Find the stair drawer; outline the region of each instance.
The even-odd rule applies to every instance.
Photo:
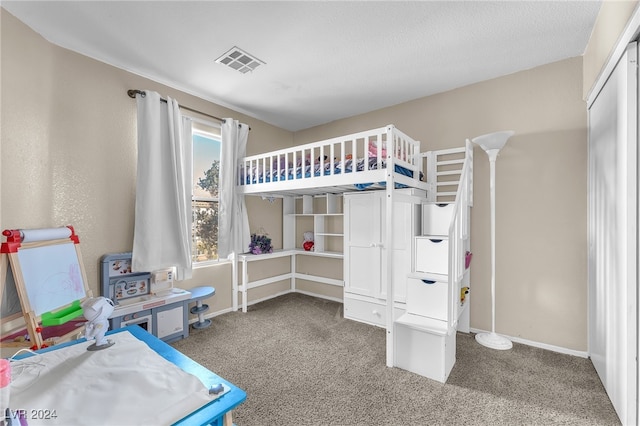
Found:
[[[406,300],[407,313],[437,319],[443,321],[447,321],[448,305],[448,282],[424,280],[409,277],[407,285],[407,302]]]
[[[415,248],[414,252],[415,258],[415,272],[430,273],[448,275],[448,238],[415,237]]]
[[[386,327],[386,307],[385,305],[363,300],[350,298],[345,293],[344,302],[344,317],[350,319],[366,323],[383,327]]]
[[[422,203],[422,235],[437,235],[448,236],[452,215],[455,204],[446,204]]]

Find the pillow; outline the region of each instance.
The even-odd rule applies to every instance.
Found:
[[[384,141],[380,143],[377,139],[378,138],[370,138],[369,143],[368,149],[369,153],[369,157],[377,157],[378,153],[378,149],[381,148],[381,158],[386,158],[387,156],[386,142]]]

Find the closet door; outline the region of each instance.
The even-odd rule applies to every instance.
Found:
[[[637,44],[632,43],[589,108],[589,275],[589,352],[595,368],[623,424],[637,424],[637,379],[638,375],[637,350],[638,222],[638,137],[637,133],[638,119]]]
[[[360,295],[374,297],[378,296],[381,283],[380,257],[381,253],[381,199],[379,191],[373,192],[357,193],[359,194],[345,194],[344,199],[345,206],[344,211],[344,238],[345,242],[344,253],[344,265],[345,291]]]

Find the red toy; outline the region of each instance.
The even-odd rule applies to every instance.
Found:
[[[314,247],[314,237],[313,232],[308,231],[303,234],[304,239],[302,245],[303,249],[306,251],[313,251]]]

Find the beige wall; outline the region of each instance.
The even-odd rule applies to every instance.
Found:
[[[584,58],[574,58],[295,133],[291,133],[179,91],[51,45],[2,9],[2,39],[1,96],[0,229],[74,225],[81,237],[84,261],[92,289],[98,293],[98,261],[103,254],[131,250],[135,183],[135,102],[125,95],[128,88],[152,89],[192,107],[217,116],[233,116],[251,125],[248,153],[264,152],[287,145],[299,144],[393,123],[408,134],[422,141],[423,150],[459,146],[467,138],[498,130],[511,129],[517,132],[501,153],[497,166],[497,331],[504,334],[575,350],[586,351],[586,114],[583,100],[637,3],[606,0]],[[473,253],[471,323],[477,329],[490,329],[488,170],[486,155],[476,148],[472,246]],[[231,307],[230,266],[224,264],[194,271],[194,278],[182,286],[215,285],[218,291],[212,307],[214,311]],[[251,229],[266,228],[277,247],[281,247],[281,204],[248,197]],[[282,291],[286,286],[277,284],[251,292],[252,301]],[[301,283],[301,288],[339,298],[341,293],[313,283]],[[268,276],[270,267],[256,262],[255,277]],[[304,270],[316,270],[319,265],[300,265]]]
[[[587,244],[586,239],[587,127],[585,99],[638,5],[638,1],[605,0],[583,57],[566,60],[433,96],[297,132],[294,136],[294,145],[385,125],[391,123],[422,142],[422,150],[459,146],[467,138],[498,130],[513,129],[515,133],[501,153],[497,165],[497,256],[497,332],[535,342],[581,351],[587,351]],[[482,150],[475,149],[475,205],[472,212],[472,249],[474,253],[471,280],[471,327],[478,329],[490,330],[490,281],[488,182],[488,162]]]
[[[385,125],[390,123],[422,142],[422,150],[462,146],[465,139],[495,131],[512,129],[515,133],[501,153],[497,162],[497,229],[496,233],[497,269],[497,331],[511,336],[580,351],[587,350],[586,249],[586,162],[587,154],[586,107],[582,99],[582,58],[574,58],[511,75],[298,132],[293,136],[296,144]],[[471,325],[474,329],[491,329],[488,159],[482,150],[475,148],[475,204],[472,210],[472,250],[474,254],[471,278]]]
[[[619,38],[634,11],[638,6],[638,0],[604,0],[599,13],[588,45],[583,56],[584,64],[583,97],[585,100],[589,93]]]
[[[175,98],[179,103],[215,116],[236,118],[251,125],[248,147],[250,153],[290,146],[292,133],[222,107],[51,44],[1,8],[1,75],[1,184],[0,229],[55,227],[70,224],[74,226],[81,240],[81,250],[90,288],[99,295],[99,260],[106,253],[131,251],[133,238],[136,156],[136,102],[127,96],[126,91],[131,88],[156,90],[163,95]],[[215,286],[218,294],[209,301],[213,312],[229,308],[231,304],[231,269],[228,263],[194,270],[193,279],[179,284],[184,289],[206,284]],[[281,246],[281,204],[252,199],[249,203],[252,229],[262,226],[275,236],[275,242]]]

